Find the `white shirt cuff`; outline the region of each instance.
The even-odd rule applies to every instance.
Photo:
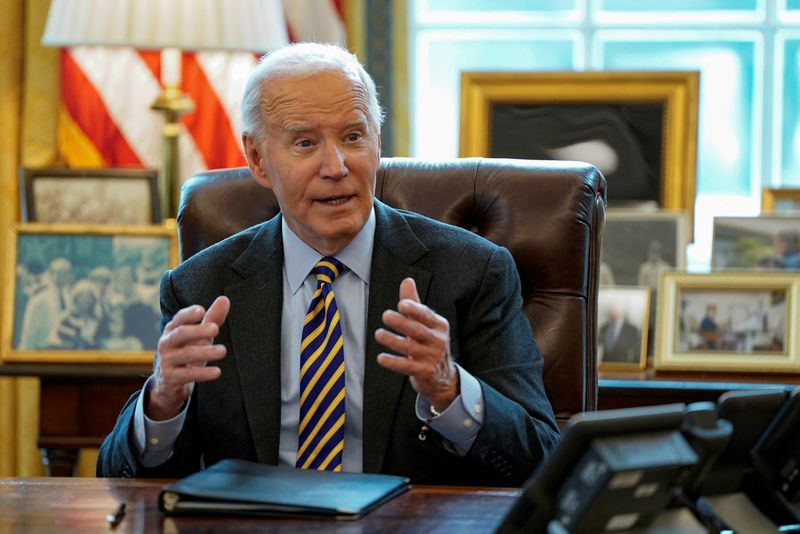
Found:
[[[152,375],[146,382],[137,401],[134,414],[134,435],[133,444],[140,461],[145,467],[154,467],[162,464],[168,460],[172,454],[175,441],[182,430],[188,407],[190,401],[186,402],[181,412],[173,418],[162,421],[156,421],[147,417],[144,412],[144,400],[147,396],[152,385]]]
[[[430,419],[430,427],[451,443],[458,454],[463,457],[470,449],[483,425],[484,417],[484,397],[479,381],[461,367],[456,364],[460,380],[460,393],[447,409],[442,412],[437,416],[432,416],[431,405],[421,395],[417,394],[416,407],[416,415],[421,421],[426,422]]]

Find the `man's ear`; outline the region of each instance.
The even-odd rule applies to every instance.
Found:
[[[255,138],[251,135],[247,133],[242,133],[242,140],[244,151],[251,173],[256,181],[263,187],[271,189],[272,185],[270,180],[264,168],[264,158],[261,152],[261,147]]]

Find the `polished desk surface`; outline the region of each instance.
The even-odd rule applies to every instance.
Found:
[[[0,533],[11,532],[59,533],[78,532],[111,532],[106,516],[114,511],[122,501],[126,504],[126,515],[113,532],[154,533],[216,532],[225,530],[226,534],[260,532],[299,532],[318,531],[343,533],[394,532],[493,532],[522,491],[518,489],[492,488],[464,488],[437,486],[417,486],[388,502],[356,521],[281,519],[250,517],[188,515],[167,516],[160,513],[157,506],[159,491],[169,480],[51,478],[35,478],[0,479]]]

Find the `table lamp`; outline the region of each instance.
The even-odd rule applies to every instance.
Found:
[[[163,90],[151,107],[164,115],[165,121],[162,132],[162,160],[159,176],[159,188],[163,214],[176,218],[180,187],[178,148],[179,120],[181,115],[194,109],[192,99],[180,90],[181,66],[181,51],[216,50],[264,52],[287,43],[288,37],[281,0],[52,0],[42,40],[42,45],[64,47],[86,45],[130,47],[140,49],[161,49],[161,80]]]

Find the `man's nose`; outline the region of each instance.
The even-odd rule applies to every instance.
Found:
[[[328,178],[339,179],[345,177],[349,174],[349,170],[346,165],[344,152],[338,144],[333,142],[324,143],[322,150],[322,159],[320,171],[320,175],[324,178]]]

